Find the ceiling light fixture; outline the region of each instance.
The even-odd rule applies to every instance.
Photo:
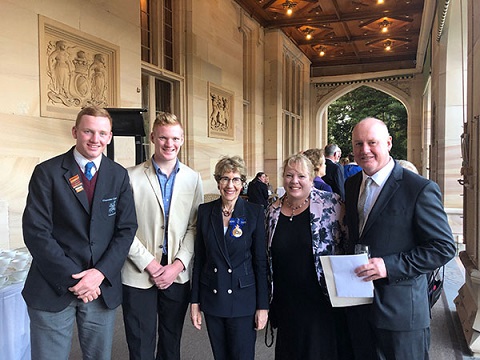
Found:
[[[386,33],[388,32],[388,28],[392,23],[390,22],[386,19],[384,19],[380,24],[381,31],[382,33]]]
[[[307,28],[301,31],[305,34],[306,41],[307,40],[311,40],[313,36],[314,30],[310,28]]]
[[[326,50],[322,45],[319,49],[319,56],[321,57],[325,56],[325,52]]]
[[[288,0],[286,0],[282,5],[284,9],[286,9],[287,16],[288,15],[292,15],[293,11],[293,8],[298,4],[294,1]]]
[[[385,51],[391,51],[393,44],[393,42],[389,40],[385,41],[384,45]]]

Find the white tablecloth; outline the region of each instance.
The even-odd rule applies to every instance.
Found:
[[[8,285],[0,289],[0,359],[9,360],[31,360],[30,347],[30,336],[29,319],[26,305],[21,294],[24,284],[24,282]]]

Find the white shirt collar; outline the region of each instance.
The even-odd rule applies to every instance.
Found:
[[[389,162],[381,169],[374,174],[374,175],[370,176],[375,183],[378,187],[382,188],[384,184],[390,175],[393,170],[395,163],[391,157],[390,156]],[[365,182],[366,178],[370,177],[362,171],[363,177],[363,183]]]
[[[85,166],[88,162],[93,161],[95,165],[95,171],[92,170],[92,176],[99,168],[101,163],[102,157],[102,155],[92,160],[87,160],[84,156],[80,154],[76,148],[74,148],[74,152],[73,153],[75,160],[79,166],[83,173],[84,171],[85,173]]]

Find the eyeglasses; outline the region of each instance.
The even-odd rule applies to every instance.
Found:
[[[228,185],[231,180],[233,184],[233,185],[237,186],[242,185],[242,179],[238,177],[231,178],[224,176],[219,179],[219,183],[223,185]]]

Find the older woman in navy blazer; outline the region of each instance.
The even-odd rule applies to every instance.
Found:
[[[193,324],[197,329],[201,329],[202,319],[201,312],[204,313],[209,337],[215,359],[245,360],[254,358],[255,352],[256,330],[262,330],[267,323],[268,301],[267,268],[264,217],[264,210],[262,206],[250,203],[239,197],[246,178],[244,162],[240,157],[223,157],[216,165],[214,174],[221,197],[215,201],[200,205],[198,212],[197,231],[195,243],[195,253],[192,283],[191,318]]]

